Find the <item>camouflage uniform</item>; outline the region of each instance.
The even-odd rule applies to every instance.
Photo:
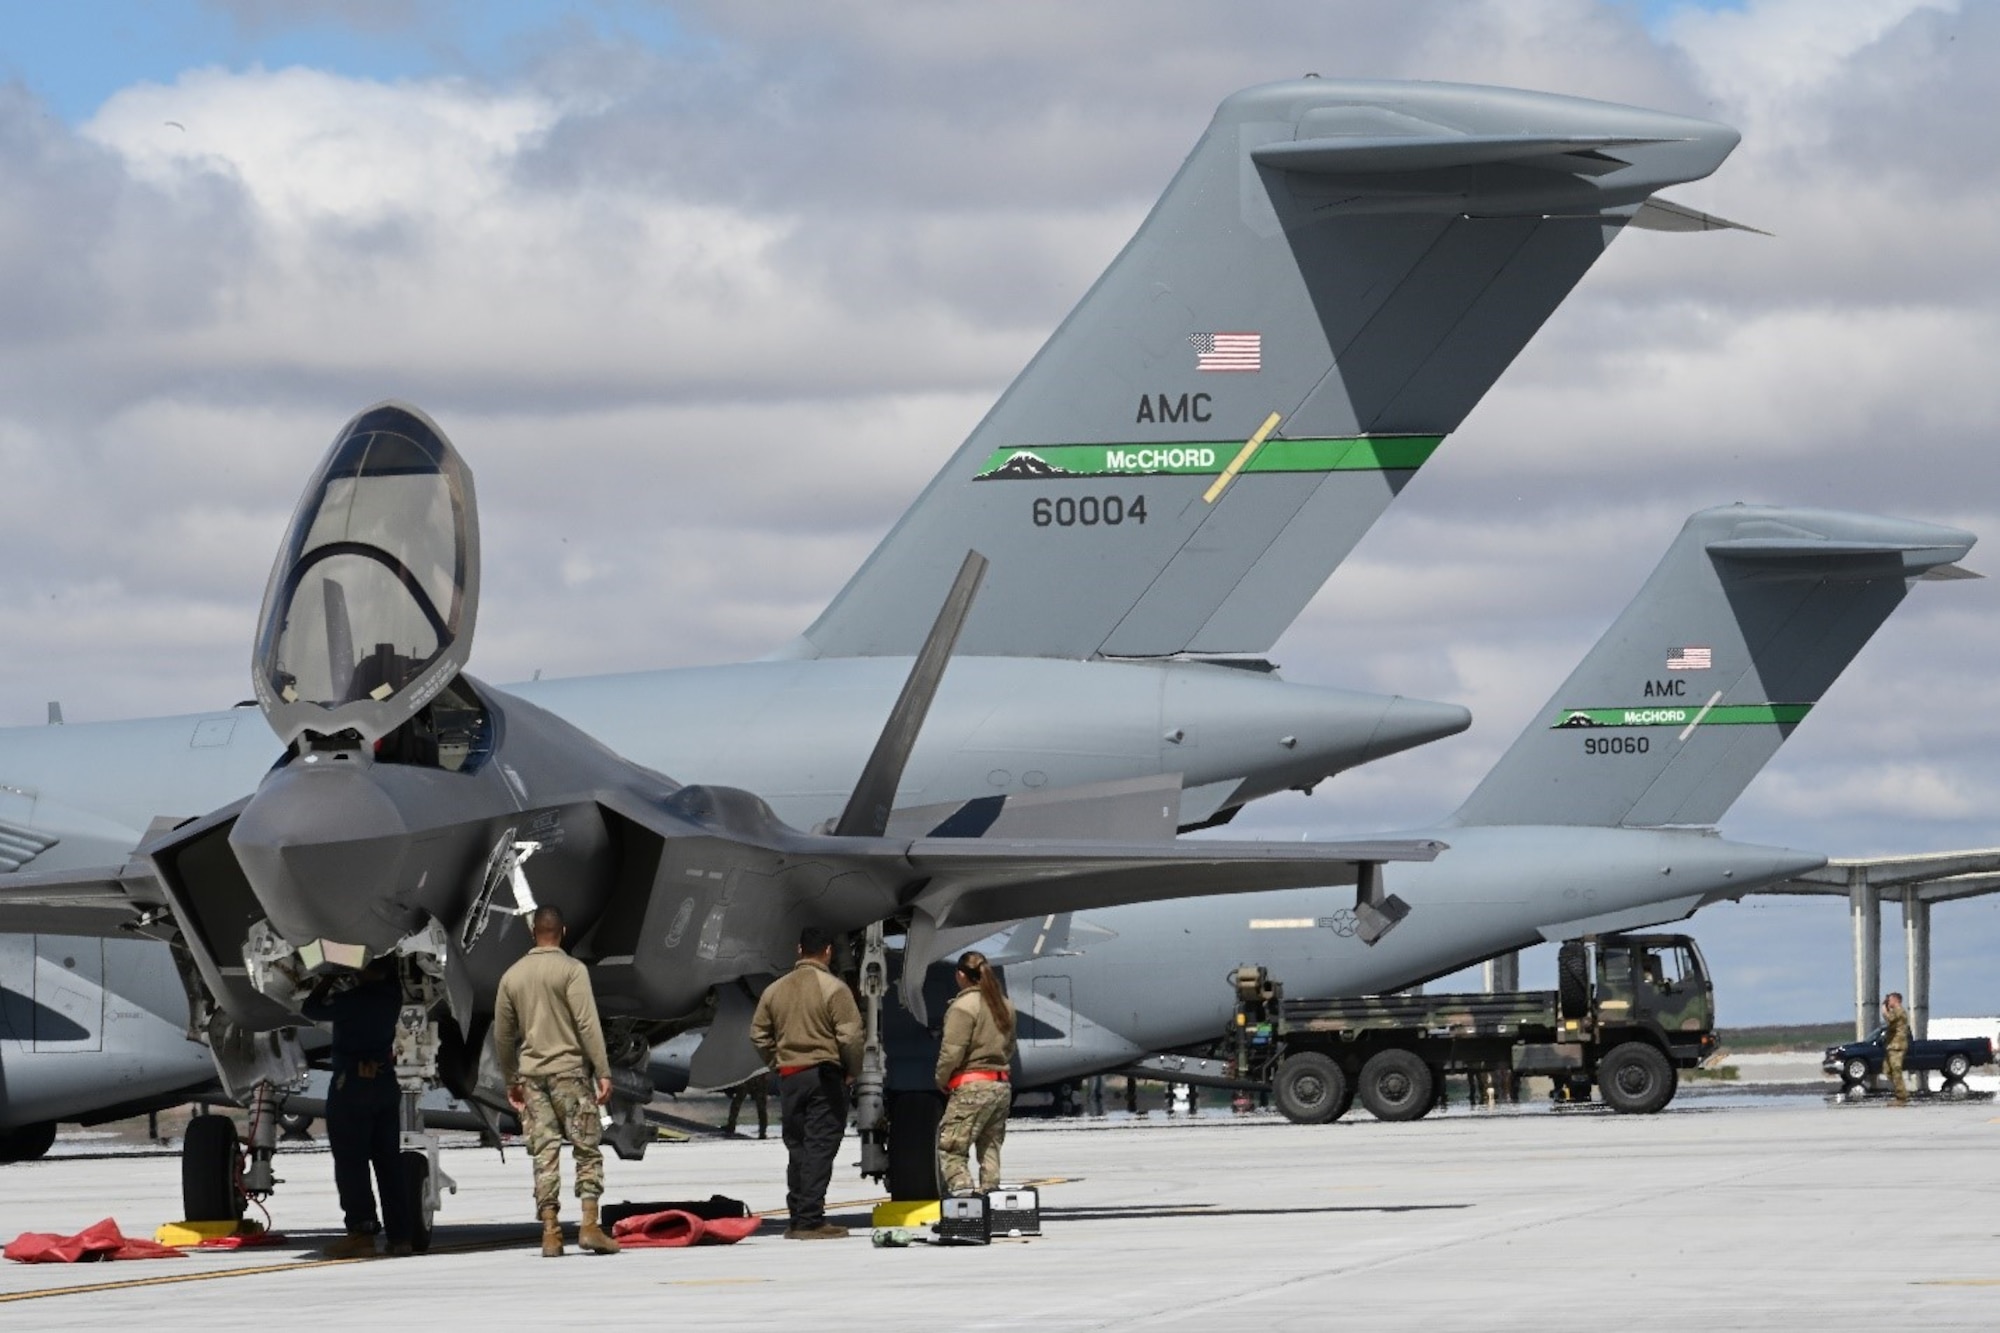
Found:
[[[1013,1094],[1006,1076],[1017,1046],[1012,1028],[1003,1033],[977,988],[962,990],[947,1009],[936,1075],[937,1085],[951,1093],[940,1127],[939,1140],[945,1191],[953,1194],[973,1188],[968,1156],[977,1149],[981,1189],[996,1189],[1000,1182],[1000,1156]],[[953,1081],[970,1072],[997,1074],[998,1078]]]
[[[534,1189],[537,1209],[558,1207],[561,1186],[560,1149],[566,1139],[572,1146],[576,1196],[581,1199],[600,1197],[605,1186],[601,1140],[602,1124],[593,1081],[581,1073],[523,1078],[526,1107],[521,1119],[534,1167]]]
[[[1899,1007],[1886,1015],[1886,1029],[1884,1037],[1885,1062],[1884,1069],[1898,1104],[1907,1104],[1909,1095],[1904,1076],[1904,1062],[1911,1038],[1907,1008]]]
[[[499,985],[494,1026],[494,1044],[504,1083],[521,1085],[526,1103],[521,1119],[534,1163],[534,1191],[538,1210],[556,1208],[560,1193],[560,1147],[565,1138],[572,1144],[577,1196],[593,1206],[603,1190],[602,1125],[595,1099],[595,1079],[610,1076],[609,1061],[586,968],[555,946],[538,946],[508,969]]]
[[[974,1184],[969,1166],[969,1158],[975,1144],[979,1156],[979,1188],[990,1190],[999,1187],[1001,1153],[1012,1096],[1010,1083],[998,1081],[966,1082],[952,1093],[940,1126],[939,1139],[945,1190],[953,1194],[972,1190]]]

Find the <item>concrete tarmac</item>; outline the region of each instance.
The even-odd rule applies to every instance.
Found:
[[[339,1231],[328,1157],[317,1151],[285,1151],[272,1212],[290,1247],[105,1265],[0,1265],[0,1322],[11,1328],[350,1329],[411,1323],[502,1328],[672,1324],[700,1329],[918,1327],[959,1330],[1335,1326],[1430,1330],[1576,1327],[1802,1329],[1837,1321],[1868,1326],[2000,1328],[2000,1108],[1990,1101],[1925,1099],[1906,1109],[1804,1096],[1760,1097],[1700,1090],[1654,1118],[1528,1108],[1454,1112],[1407,1125],[1378,1124],[1360,1112],[1331,1127],[1293,1127],[1272,1114],[1013,1123],[1005,1152],[1008,1181],[1043,1179],[1044,1237],[973,1248],[873,1249],[863,1229],[847,1241],[783,1241],[780,1221],[735,1247],[538,1258],[525,1156],[466,1147],[445,1154],[460,1189],[440,1216],[436,1252],[422,1258],[331,1263],[310,1254]],[[26,1230],[72,1232],[109,1215],[140,1236],[178,1215],[178,1159],[154,1155],[55,1159],[0,1168],[0,1241]],[[782,1209],[784,1150],[776,1139],[662,1144],[641,1164],[609,1162],[610,1200],[739,1196],[758,1209]],[[835,1219],[865,1228],[875,1189],[854,1174],[851,1139],[831,1195]]]

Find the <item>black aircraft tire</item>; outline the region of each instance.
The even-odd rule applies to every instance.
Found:
[[[1676,1084],[1675,1071],[1665,1056],[1655,1047],[1642,1041],[1629,1041],[1612,1049],[1599,1064],[1598,1082],[1603,1101],[1620,1113],[1647,1114],[1658,1112],[1671,1100]]]
[[[1414,1052],[1398,1048],[1378,1052],[1367,1061],[1360,1073],[1358,1095],[1365,1108],[1379,1120],[1391,1122],[1409,1121],[1418,1118],[1430,1108],[1436,1094],[1430,1067]]]
[[[892,1094],[889,1108],[888,1171],[885,1183],[892,1199],[899,1201],[939,1199],[943,1195],[937,1148],[938,1133],[943,1111],[943,1099],[935,1094],[918,1091]]]
[[[187,1221],[237,1221],[243,1215],[244,1199],[237,1186],[239,1140],[235,1124],[228,1116],[214,1114],[192,1117],[185,1132],[181,1156],[183,1208]]]
[[[52,1121],[20,1127],[10,1131],[0,1132],[0,1163],[12,1163],[39,1159],[47,1153],[53,1144],[56,1134],[56,1123]]]
[[[1336,1120],[1351,1104],[1353,1093],[1347,1075],[1331,1057],[1319,1052],[1299,1052],[1286,1057],[1280,1064],[1272,1084],[1273,1102],[1286,1118],[1295,1124],[1323,1124]]]
[[[420,1151],[403,1151],[401,1155],[401,1174],[406,1203],[412,1223],[411,1244],[414,1254],[426,1254],[431,1247],[433,1232],[433,1217],[423,1204],[429,1175],[429,1163],[427,1154]]]

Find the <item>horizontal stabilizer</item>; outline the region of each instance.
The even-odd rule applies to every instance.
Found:
[[[1603,136],[1500,135],[1386,136],[1336,136],[1265,145],[1252,151],[1251,157],[1261,165],[1289,171],[1327,174],[1417,172],[1508,162],[1526,162],[1565,155],[1668,142],[1662,139]]]
[[[1744,536],[1713,541],[1706,547],[1712,555],[1735,561],[1764,563],[1767,573],[1778,577],[1852,579],[1892,577],[1916,578],[1953,564],[1970,548],[1954,530],[1931,528],[1902,540],[1888,538],[1832,539],[1784,534]]]

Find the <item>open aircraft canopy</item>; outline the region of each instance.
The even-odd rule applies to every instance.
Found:
[[[378,740],[414,715],[460,671],[469,652],[477,603],[478,533],[471,473],[434,423],[414,408],[388,402],[363,411],[343,428],[306,489],[270,576],[256,640],[253,679],[258,701],[278,737],[289,745],[306,732],[327,738],[351,731],[363,744]]]

